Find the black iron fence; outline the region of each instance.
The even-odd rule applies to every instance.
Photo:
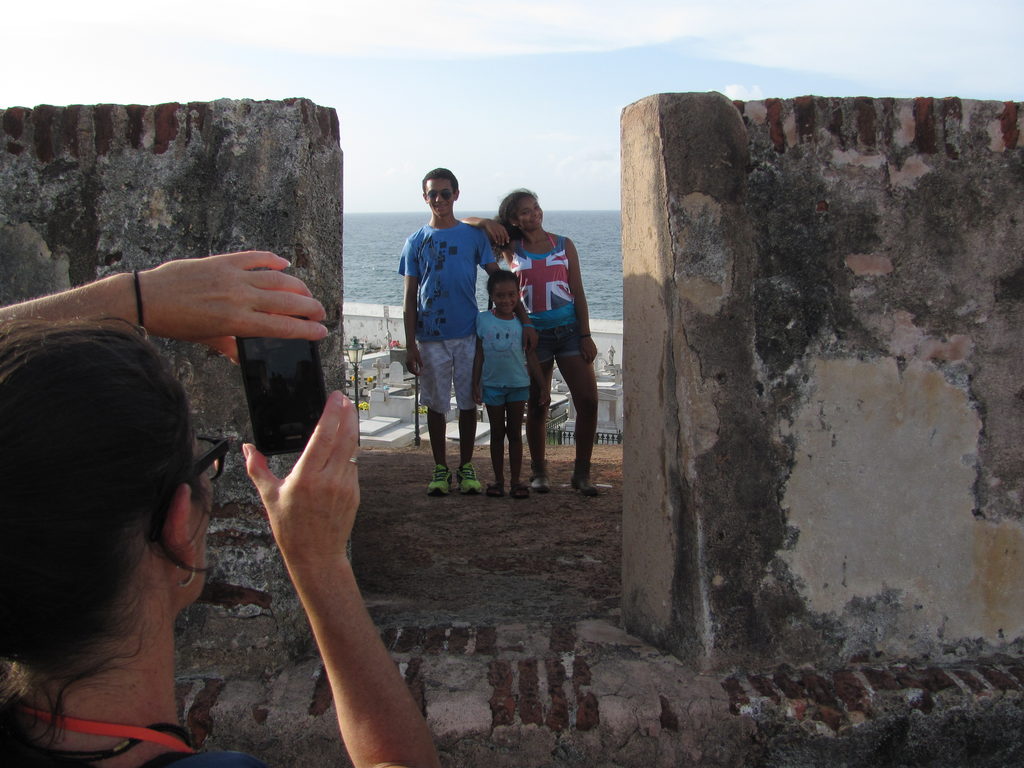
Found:
[[[568,418],[568,413],[564,413],[548,421],[546,431],[546,442],[550,445],[575,445],[575,430],[564,428]],[[622,444],[622,430],[608,431],[597,430],[594,441],[596,445]]]

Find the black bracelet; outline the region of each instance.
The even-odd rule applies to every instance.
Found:
[[[589,334],[581,334],[580,337],[581,339],[586,338],[591,338],[592,334],[588,333]]]
[[[133,270],[135,295],[136,301],[137,317],[138,325],[144,328],[143,302],[142,300],[139,273],[138,270]]]

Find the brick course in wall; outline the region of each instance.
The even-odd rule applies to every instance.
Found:
[[[853,148],[868,151],[892,144],[900,129],[898,112],[900,100],[889,98],[832,98],[805,96],[790,100],[767,99],[763,102],[767,115],[768,132],[775,151],[781,154],[795,143],[814,142],[819,126],[830,135],[841,149]],[[960,157],[959,142],[963,134],[964,113],[962,99],[952,98],[917,98],[912,101],[913,128],[911,142],[914,149],[924,155],[944,154],[953,160]],[[1020,128],[1020,103],[1007,101],[997,121],[1001,144],[992,147],[993,151],[1013,150],[1019,146]],[[749,102],[733,101],[741,115],[746,113]],[[787,136],[790,132],[786,123],[789,118],[793,120],[796,142]]]
[[[770,673],[733,675],[722,679],[722,686],[729,696],[730,713],[759,719],[783,717],[796,721],[819,721],[836,733],[898,710],[916,710],[927,716],[940,710],[972,705],[984,700],[999,697],[1024,704],[1024,669],[1019,660],[1007,658],[968,662],[958,666],[932,666],[905,663],[877,664],[863,663],[827,671],[782,666]]]
[[[40,105],[33,108],[13,107],[0,111],[5,151],[14,156],[30,151],[37,160],[48,164],[63,156],[77,160],[105,156],[120,149],[145,150],[160,156],[177,143],[185,145],[207,137],[211,122],[211,105],[207,102],[169,103],[150,106],[101,104],[92,106],[74,105],[63,107]],[[314,141],[325,146],[336,146],[340,140],[340,126],[335,110],[319,106],[302,99],[286,99],[279,103],[299,106],[303,122],[315,128]]]

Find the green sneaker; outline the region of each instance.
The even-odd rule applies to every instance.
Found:
[[[457,473],[459,484],[460,492],[464,494],[479,494],[482,489],[482,485],[477,479],[474,467],[470,462],[468,462],[457,469]]]
[[[428,495],[437,496],[445,495],[449,494],[452,475],[450,471],[446,466],[438,464],[434,469],[432,479],[427,488]]]

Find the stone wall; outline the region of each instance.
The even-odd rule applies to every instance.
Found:
[[[606,625],[535,637],[521,626],[470,633],[463,625],[385,639],[452,764],[748,764],[775,729],[779,765],[834,763],[860,742],[923,743],[949,721],[974,722],[964,699],[1000,708],[989,729],[1019,733],[1022,664],[992,664],[993,654],[1020,655],[1024,620],[1021,592],[1022,452],[1014,439],[1024,428],[1022,305],[1024,298],[1024,162],[1019,105],[943,100],[807,99],[735,103],[716,95],[656,95],[628,107],[622,117],[626,407],[623,611],[625,628],[678,655],[681,663]],[[286,256],[341,325],[341,157],[335,113],[300,99],[283,102],[222,101],[188,105],[9,108],[0,114],[0,300],[7,303],[166,259],[263,247]],[[179,697],[184,721],[205,747],[247,749],[275,764],[345,765],[320,661],[239,457],[234,453],[217,488],[210,540],[215,565],[202,599],[179,620]],[[164,348],[190,391],[202,431],[243,436],[248,422],[236,368],[197,347],[167,343]],[[908,708],[945,717],[905,728],[880,714]],[[340,376],[337,332],[324,351],[330,385]],[[875,717],[852,741],[832,738]],[[559,715],[540,723],[537,702]]]
[[[1022,525],[1024,402],[1024,168],[1020,104],[949,100],[800,98],[735,104],[716,94],[655,95],[627,107],[622,118],[623,225],[626,409],[623,610],[626,627],[704,668],[723,669],[868,657],[944,659],[1020,652],[1024,637],[1024,531]]]
[[[107,105],[0,109],[0,302],[5,304],[88,282],[111,273],[152,267],[166,260],[248,249],[270,250],[292,260],[290,271],[303,279],[328,310],[327,326],[340,329],[342,293],[342,160],[336,111],[299,99],[277,102],[233,101],[145,106]],[[305,721],[294,714],[310,710],[319,662],[305,619],[275,547],[257,497],[236,450],[228,456],[225,474],[217,483],[209,540],[212,568],[204,595],[179,619],[179,691],[184,717],[201,742],[224,748],[256,747],[255,739],[241,734],[270,718],[278,743],[262,754],[272,758],[301,738],[308,755],[324,754],[323,762],[337,764],[342,753],[333,716]],[[251,433],[237,366],[195,344],[161,343],[189,392],[200,433],[245,437]],[[280,692],[272,705],[262,693],[266,680],[296,680],[297,669],[310,673],[299,705]],[[340,343],[343,333],[332,333],[321,349],[329,387],[340,385]],[[216,704],[228,713],[234,701],[247,714],[243,724],[223,713],[215,726],[211,712]],[[282,472],[286,460],[275,457],[272,463]]]

